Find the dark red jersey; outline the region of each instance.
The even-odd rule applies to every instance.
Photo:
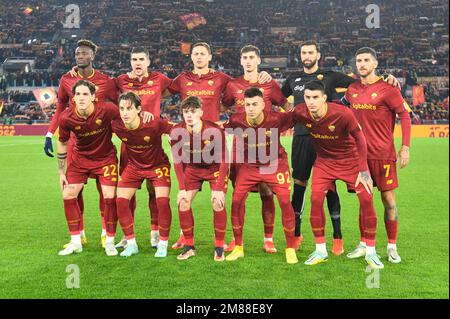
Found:
[[[283,106],[286,104],[287,100],[283,94],[277,82],[273,80],[267,83],[261,84],[258,82],[252,83],[248,81],[242,76],[232,80],[227,84],[224,95],[223,100],[224,105],[229,106],[235,105],[235,113],[244,113],[245,109],[244,94],[245,90],[251,87],[256,87],[260,89],[263,93],[263,97],[265,105],[265,111],[272,111],[272,105]]]
[[[172,80],[160,72],[150,72],[148,76],[143,78],[140,82],[137,78],[132,79],[126,74],[121,75],[114,80],[121,93],[131,91],[137,94],[141,98],[142,110],[152,113],[156,118],[160,118],[160,108],[161,98],[165,90],[169,87],[172,82]]]
[[[78,73],[76,77],[72,77],[69,73],[65,74],[61,77],[60,84],[58,91],[58,95],[56,111],[51,121],[49,132],[54,133],[58,127],[61,113],[68,107],[73,108],[74,104],[73,99],[72,88],[77,81],[82,80],[87,80],[93,83],[96,87],[96,92],[95,94],[97,102],[109,101],[114,103],[117,102],[119,92],[113,79],[112,79],[107,75],[94,69],[92,75],[86,78],[83,77]]]
[[[68,108],[61,114],[59,128],[59,139],[62,143],[68,141],[72,132],[75,137],[75,144],[72,152],[71,159],[77,165],[85,168],[98,167],[100,163],[107,161],[112,157],[116,157],[116,150],[111,140],[112,136],[111,123],[114,119],[120,118],[118,107],[114,104],[110,102],[94,102],[94,112],[86,118],[80,116],[75,108]]]
[[[202,101],[203,106],[202,108],[204,113],[202,119],[214,122],[219,121],[220,114],[221,98],[227,84],[232,78],[224,73],[217,71],[211,69],[208,74],[201,75],[197,74],[192,71],[184,72],[177,76],[173,81],[169,88],[170,91],[174,94],[180,94],[182,100],[183,100],[190,96],[198,96]]]
[[[396,114],[400,117],[406,118],[406,127],[409,123],[409,129],[403,137],[404,145],[409,146],[410,142],[410,121],[408,112],[403,98],[399,89],[388,84],[381,79],[369,85],[362,84],[360,80],[350,85],[345,95],[345,99],[350,103],[350,106],[362,128],[367,141],[368,151],[368,159],[381,159],[395,161],[396,155],[393,135],[395,126]]]
[[[127,129],[121,119],[117,119],[112,124],[113,131],[121,140],[125,144],[128,161],[127,166],[129,165],[138,170],[150,170],[163,164],[169,164],[169,160],[163,149],[161,136],[164,134],[168,134],[173,125],[169,121],[161,119],[156,119],[150,122],[143,124],[142,118],[138,128],[133,130]]]

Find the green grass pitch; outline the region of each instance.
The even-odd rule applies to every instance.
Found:
[[[270,256],[262,251],[263,227],[258,196],[252,193],[248,198],[245,231],[245,258],[234,262],[214,263],[213,258],[213,225],[208,186],[200,193],[193,206],[196,227],[195,232],[197,257],[184,261],[176,261],[177,251],[170,250],[167,258],[161,260],[154,257],[154,251],[149,244],[149,217],[146,191],[138,191],[138,208],[136,218],[136,234],[141,253],[128,259],[106,256],[100,245],[100,233],[101,227],[95,183],[92,179],[85,189],[86,231],[89,243],[82,254],[62,257],[56,254],[69,239],[58,182],[56,158],[50,159],[43,154],[43,137],[0,137],[0,204],[1,215],[0,230],[1,238],[0,261],[0,298],[371,298],[449,298],[449,193],[448,186],[449,172],[449,139],[413,139],[410,165],[399,173],[400,188],[396,191],[400,219],[398,243],[403,262],[396,265],[388,263],[386,257],[386,235],[383,219],[383,211],[379,193],[374,194],[378,218],[377,249],[386,267],[378,273],[367,272],[364,260],[349,260],[344,256],[336,257],[331,255],[331,222],[327,216],[327,240],[330,256],[328,263],[310,267],[302,264],[315,247],[309,223],[309,198],[305,209],[303,231],[305,239],[298,254],[300,262],[294,266],[286,264],[284,254],[285,243],[278,204],[274,241],[279,252]],[[345,251],[352,250],[359,240],[357,198],[345,191],[344,183],[339,183],[342,206],[342,222]],[[173,217],[170,245],[179,235],[179,223],[176,205],[177,179],[173,178],[171,201]],[[66,282],[68,265],[78,265],[80,272],[80,286],[76,289],[67,289]],[[291,138],[282,138],[286,149],[290,150]],[[231,223],[228,217],[227,241],[231,236]],[[232,192],[228,192],[228,214]],[[122,231],[118,230],[117,241]]]

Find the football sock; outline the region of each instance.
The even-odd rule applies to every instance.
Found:
[[[70,234],[73,235],[79,235],[80,233],[80,211],[77,198],[73,198],[75,199],[65,199],[64,202],[64,210]]]
[[[304,198],[306,190],[306,188],[307,187],[296,184],[294,184],[294,189],[291,202],[294,210],[295,216],[295,236],[298,236],[297,237],[301,235],[301,228],[302,216],[304,204]]]
[[[333,238],[337,239],[341,239],[342,237],[341,226],[341,209],[339,197],[337,193],[338,192],[328,191],[326,196],[327,200],[327,204],[331,219],[333,228]]]
[[[224,241],[226,230],[227,218],[227,214],[225,208],[223,210],[217,211],[214,210],[214,215],[213,219],[214,225],[215,243],[215,247],[223,247],[224,245]]]
[[[125,198],[118,198],[116,199],[117,209],[117,213],[120,224],[124,234],[128,242],[129,237],[130,238],[134,238],[134,220],[131,212],[130,205],[130,200],[129,200]]]
[[[172,215],[168,197],[160,197],[156,199],[159,214],[158,215],[158,223],[160,238],[160,240],[167,242],[169,236],[171,224]]]
[[[262,216],[264,224],[264,231],[265,237],[269,238],[273,237],[273,233],[275,216],[275,207],[273,194],[268,196],[261,196],[262,206]]]

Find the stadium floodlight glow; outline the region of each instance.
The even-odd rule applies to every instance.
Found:
[[[75,34],[74,34],[70,37],[75,38],[78,36]]]

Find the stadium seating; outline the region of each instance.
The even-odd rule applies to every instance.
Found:
[[[74,64],[73,55],[77,39],[90,38],[100,46],[94,66],[107,74],[115,76],[129,69],[129,53],[132,46],[141,45],[149,47],[151,58],[151,69],[170,70],[167,75],[172,76],[191,67],[189,56],[182,55],[180,49],[181,42],[205,41],[212,44],[214,55],[212,67],[223,70],[234,76],[240,74],[239,47],[250,43],[259,46],[264,57],[287,57],[287,69],[278,71],[284,76],[298,66],[299,49],[298,44],[304,39],[314,39],[321,44],[323,56],[320,67],[339,70],[354,63],[354,53],[360,46],[373,46],[379,53],[380,68],[390,70],[394,75],[406,78],[409,86],[415,77],[449,76],[448,40],[448,4],[437,0],[414,2],[404,0],[385,2],[380,8],[382,20],[378,29],[367,29],[365,25],[367,2],[346,0],[324,1],[300,0],[257,1],[243,0],[179,0],[171,2],[163,1],[99,1],[91,2],[70,0],[58,1],[23,1],[15,2],[0,0],[4,12],[16,12],[0,18],[0,63],[9,57],[36,57],[36,65],[32,72],[19,71],[5,74],[5,82],[12,91],[14,87],[57,86],[59,77]],[[426,121],[448,119],[448,80],[443,84],[430,84],[425,87],[426,104],[417,107],[417,116]],[[79,4],[81,15],[81,30],[62,29],[65,6],[74,3]],[[189,31],[179,17],[190,12],[198,12],[204,16],[208,23]],[[21,11],[28,6],[33,8],[33,13],[26,15]],[[236,10],[237,7],[251,8],[251,10]]]

